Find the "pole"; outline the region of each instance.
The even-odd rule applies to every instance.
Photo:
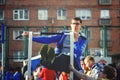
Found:
[[[103,26],[103,49],[104,57],[107,57],[107,45],[106,40],[107,42],[106,37],[107,33],[106,32],[106,26]]]
[[[86,25],[84,28],[84,33],[85,33],[87,40],[88,38],[88,29]],[[85,55],[83,56],[87,56],[88,54],[88,43],[85,49]]]
[[[70,63],[73,67],[74,63],[74,33],[72,32],[70,32]],[[71,70],[70,75],[70,80],[73,80],[73,72]]]
[[[1,43],[2,41],[2,80],[4,80],[4,34],[5,28],[4,30],[5,26],[3,22],[1,28],[2,26],[2,38]]]
[[[28,50],[28,76],[27,80],[30,80],[31,76],[31,62],[32,50],[32,32],[29,32],[29,37]]]
[[[24,37],[24,42],[23,40],[24,46],[24,56],[25,54],[24,59],[26,59],[28,58],[28,49],[27,51],[28,47],[28,38]],[[26,31],[30,30],[29,29],[28,26],[25,26],[24,29]]]
[[[4,44],[2,42],[2,80],[4,80]]]

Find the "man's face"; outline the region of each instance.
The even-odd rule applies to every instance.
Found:
[[[91,68],[92,65],[90,61],[88,60],[87,62],[85,59],[85,63],[86,67]]]
[[[84,62],[85,61],[81,61],[80,63],[83,70],[86,70],[87,68]]]
[[[74,20],[74,18],[71,22],[71,28],[72,32],[77,32],[77,34],[82,27],[82,25],[79,20]]]

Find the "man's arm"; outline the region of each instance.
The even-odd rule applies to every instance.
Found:
[[[58,42],[61,38],[61,35],[52,35],[50,36],[37,36],[32,38],[32,40],[36,42],[41,43],[47,44],[54,43]]]
[[[71,65],[69,67],[72,72],[76,74],[75,75],[80,79],[87,80],[95,80],[91,78],[86,75],[85,74],[78,71]]]
[[[51,35],[47,36],[36,36],[34,37],[33,35],[32,40],[39,43],[48,44],[57,42],[61,39],[62,33],[61,35],[59,34],[57,35],[53,35],[49,36]],[[23,32],[22,36],[26,37],[27,39],[29,36],[29,32],[25,31],[26,32]]]

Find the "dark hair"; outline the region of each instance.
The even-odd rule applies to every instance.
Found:
[[[82,22],[83,21],[79,18],[81,17],[76,17],[72,19],[77,20],[79,20],[81,24]]]
[[[104,66],[103,71],[104,74],[106,74],[106,77],[111,80],[113,80],[115,77],[115,71],[113,67],[109,66]]]
[[[81,58],[80,62],[81,61],[84,61],[85,59],[86,58]]]

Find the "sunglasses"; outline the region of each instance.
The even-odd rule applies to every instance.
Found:
[[[74,25],[80,25],[80,23],[71,23]]]

